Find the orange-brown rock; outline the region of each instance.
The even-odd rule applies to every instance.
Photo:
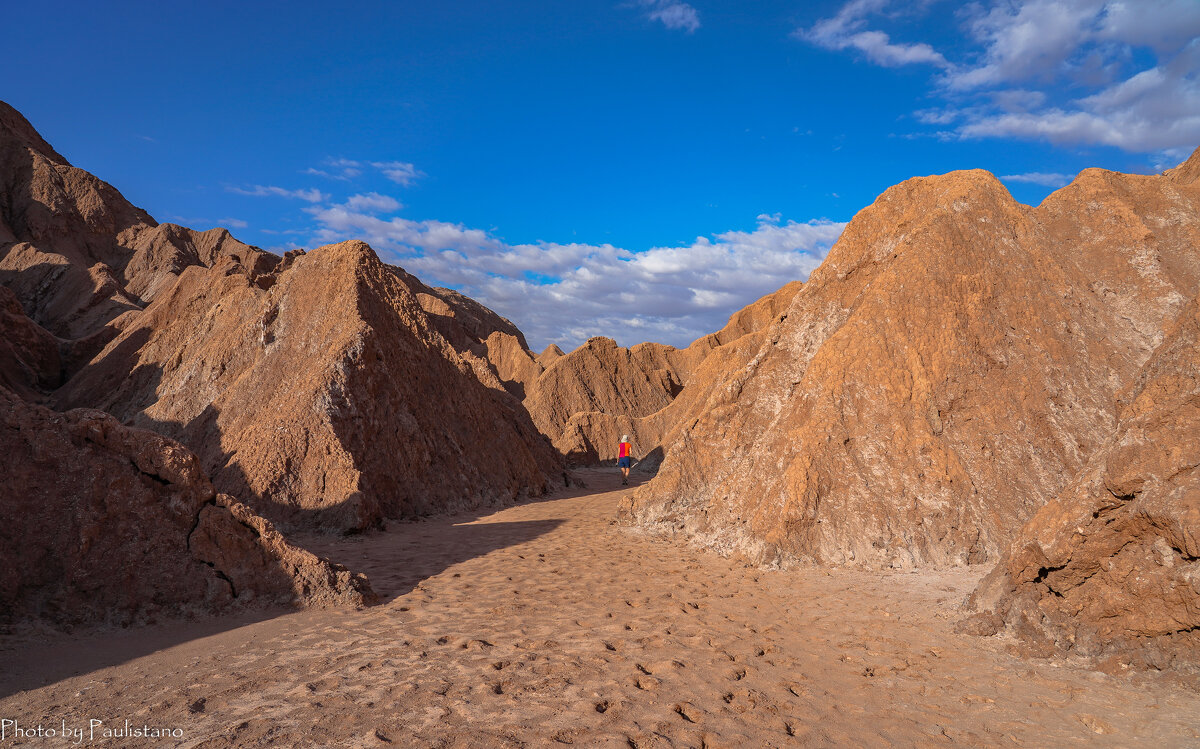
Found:
[[[366,243],[347,242],[288,257],[284,269],[265,278],[230,260],[215,267],[191,266],[53,397],[58,408],[95,405],[133,424],[172,436],[196,452],[218,490],[242,499],[261,514],[284,524],[348,529],[368,527],[387,517],[401,517],[505,501],[546,491],[561,475],[561,461],[516,400],[498,382],[491,388],[480,382],[480,372],[455,349],[418,297],[427,290],[406,273],[382,263]]]
[[[149,620],[157,616],[225,609],[232,605],[279,603],[365,605],[375,598],[364,578],[285,543],[268,523],[213,492],[195,457],[180,445],[155,433],[123,426],[110,415],[85,408],[61,414],[27,402],[0,387],[0,482],[5,488],[0,499],[4,520],[0,533],[0,624],[34,617],[60,625],[93,622],[124,624]]]
[[[1075,479],[1023,527],[1007,553],[971,597],[970,605],[983,610],[963,623],[966,630],[988,635],[1005,625],[1044,652],[1072,649],[1087,655],[1113,655],[1126,662],[1163,667],[1178,659],[1200,663],[1200,301],[1192,300],[1121,401],[1119,425],[1113,435]]]
[[[450,289],[428,287],[412,275],[396,270],[414,293],[436,329],[471,368],[480,382],[489,387],[505,390],[519,400],[524,398],[527,386],[540,374],[541,368],[535,361],[520,330],[511,322],[471,298]]]
[[[1189,172],[1186,165],[1170,175],[1140,176],[1090,170],[1035,208],[1017,204],[994,176],[980,170],[909,180],[890,189],[855,217],[821,266],[763,334],[762,346],[744,363],[737,357],[672,440],[658,478],[632,495],[623,511],[625,519],[682,531],[719,548],[741,551],[763,562],[806,561],[896,566],[993,561],[1024,522],[1082,468],[1116,426],[1115,397],[1136,375],[1185,300],[1195,296],[1200,272],[1200,186],[1176,177]]]
[[[136,301],[124,294],[115,269],[121,267],[129,251],[122,246],[153,223],[149,216],[126,202],[114,188],[84,171],[75,168],[45,142],[17,111],[0,101],[0,172],[6,176],[0,188],[0,214],[4,228],[0,230],[0,282],[14,291],[29,316],[61,338],[76,338],[95,331],[124,310],[136,308]]]
[[[537,363],[541,365],[543,369],[549,366],[554,360],[566,354],[561,348],[555,344],[549,344],[536,358]]]
[[[592,464],[615,459],[618,442],[623,435],[630,435],[639,468],[649,471],[658,468],[666,444],[673,439],[676,429],[706,399],[713,384],[735,361],[743,363],[753,356],[760,333],[784,311],[802,285],[798,280],[736,312],[722,330],[703,336],[684,349],[649,342],[625,348],[604,337],[593,338],[567,355],[553,345],[536,358],[537,372],[532,385],[526,385],[525,405],[539,428],[553,440],[555,446],[573,463]]]
[[[564,441],[564,432],[579,428],[580,418],[593,412],[629,418],[648,416],[669,404],[682,386],[667,356],[676,350],[657,344],[640,344],[632,348],[619,347],[612,339],[596,336],[570,353],[554,359],[529,388],[524,402],[533,420],[573,462],[592,463],[615,455],[616,442],[596,444],[595,436],[587,433],[581,443],[568,436]],[[572,417],[580,417],[569,427]]]
[[[242,266],[254,281],[274,269],[279,261],[277,256],[245,244],[232,237],[226,229],[217,228],[202,232],[172,224],[161,224],[138,234],[132,245],[133,252],[123,269],[125,291],[144,305],[152,300],[163,288],[169,288],[184,269],[191,266],[211,267],[227,259]],[[259,283],[269,282],[265,277]]]

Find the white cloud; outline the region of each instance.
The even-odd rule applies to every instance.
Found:
[[[369,213],[390,213],[402,209],[402,204],[394,198],[374,192],[363,194],[358,194],[350,196],[343,205],[347,209],[351,211],[359,211]]]
[[[960,13],[964,41],[969,49],[960,61],[950,61],[924,43],[894,45],[886,34],[866,28],[871,15],[892,14],[899,4],[890,0],[850,0],[835,15],[795,32],[794,36],[827,49],[856,49],[882,67],[924,62],[942,69],[931,83],[948,105],[914,111],[914,118],[921,124],[954,127],[934,134],[940,137],[1037,139],[1059,144],[1103,144],[1134,152],[1154,153],[1156,158],[1200,143],[1200,2],[1189,0],[1000,0],[966,5]],[[1155,64],[1136,66],[1152,50]]]
[[[976,116],[959,129],[961,137],[1016,137],[1044,139],[1054,143],[1099,143],[1137,152],[1162,151],[1194,146],[1200,142],[1200,76],[1196,65],[1200,62],[1200,43],[1193,43],[1189,49],[1175,57],[1166,65],[1145,70],[1088,96],[1070,102],[1069,108],[1051,107],[1029,112],[994,111]]]
[[[257,197],[270,196],[275,196],[302,200],[307,202],[316,203],[328,200],[329,196],[314,188],[291,190],[275,186],[254,185],[249,188],[227,187],[228,191],[238,194]]]
[[[952,109],[945,109],[931,108],[929,109],[917,110],[913,114],[916,119],[922,123],[940,125],[950,124],[962,116],[959,111]]]
[[[675,247],[656,247],[637,253],[608,244],[554,243],[509,244],[483,231],[458,224],[430,220],[418,221],[397,217],[383,219],[343,204],[312,210],[319,227],[311,239],[317,245],[357,237],[369,242],[388,262],[395,262],[431,284],[455,287],[517,323],[537,350],[552,341],[570,349],[593,335],[608,335],[627,345],[650,339],[680,345],[721,328],[733,312],[790,281],[804,278],[819,264],[845,225],[825,220],[782,222],[777,215],[761,215],[753,231],[730,231]]]
[[[322,169],[310,167],[302,173],[344,181],[348,181],[362,174],[361,162],[343,158],[334,159],[330,158],[322,162]]]
[[[699,15],[695,8],[687,3],[676,0],[639,0],[639,4],[647,10],[646,14],[649,19],[661,22],[666,28],[674,30],[683,30],[689,33],[695,32],[700,26]]]
[[[1101,86],[1112,82],[1116,62],[1125,56],[1131,47],[1149,47],[1162,57],[1173,56],[1200,36],[1200,4],[1194,0],[1020,0],[993,3],[987,11],[978,6],[971,6],[966,29],[968,36],[984,48],[978,64],[964,66],[947,76],[948,85],[956,89],[972,89],[988,85],[1006,85],[1028,80],[1051,81],[1059,77],[1079,77],[1107,71],[1108,79],[1092,82]]]
[[[248,222],[239,219],[231,218],[225,218],[219,220],[216,224],[223,226],[236,229],[243,229],[249,226]]]
[[[991,102],[999,109],[1012,112],[1031,111],[1043,106],[1047,99],[1046,94],[1040,91],[1021,89],[1001,90],[990,92]]]
[[[1071,175],[1059,173],[1028,172],[1028,173],[1000,176],[1001,181],[1036,184],[1049,187],[1060,187],[1070,183],[1073,178]]]
[[[1200,4],[1193,0],[1125,0],[1118,2],[1106,2],[1098,33],[1098,38],[1118,41],[1130,45],[1150,47],[1160,54],[1168,54],[1200,36]]]
[[[948,67],[947,59],[926,43],[893,43],[889,35],[881,31],[865,29],[869,14],[881,12],[888,5],[888,0],[853,0],[841,8],[837,15],[820,21],[808,29],[799,29],[792,35],[822,47],[833,50],[855,49],[861,52],[871,61],[882,66],[893,67],[911,64],[929,64],[939,67]]]
[[[1101,0],[1028,0],[1014,3],[996,3],[987,13],[975,7],[977,15],[967,23],[968,34],[985,47],[982,64],[964,67],[951,72],[947,77],[948,86],[957,89],[969,89],[991,84],[1019,82],[1038,77],[1051,78],[1080,46],[1104,4]]]
[[[371,165],[379,170],[390,180],[404,186],[409,186],[418,178],[423,175],[412,163],[396,161],[388,162],[372,162]]]

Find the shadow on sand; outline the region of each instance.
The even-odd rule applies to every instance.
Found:
[[[288,540],[367,576],[383,604],[413,590],[420,582],[456,564],[508,547],[528,542],[556,528],[563,520],[472,523],[480,517],[503,508],[489,508],[478,512],[391,523],[388,529],[344,537],[317,533]],[[282,616],[304,616],[304,612],[290,607],[275,606],[191,619],[168,619],[138,627],[79,627],[70,632],[48,631],[34,624],[0,637],[0,698],[128,662],[145,655]],[[579,495],[578,491],[527,501],[538,502]]]
[[[556,528],[562,520],[476,523],[471,522],[512,505],[576,496],[581,487],[519,502],[498,502],[450,515],[438,515],[410,520],[387,520],[388,531],[372,530],[344,537],[336,525],[325,532],[286,533],[287,525],[320,529],[325,519],[338,519],[339,506],[313,512],[280,506],[252,493],[239,467],[226,452],[203,447],[222,444],[217,411],[211,404],[187,423],[154,420],[146,416],[136,394],[157,391],[162,369],[153,365],[139,365],[118,380],[104,381],[106,396],[98,403],[54,403],[60,409],[92,404],[114,413],[135,414],[125,422],[131,426],[146,428],[195,447],[209,476],[223,470],[224,488],[261,513],[277,517],[290,542],[366,575],[384,603],[412,590],[418,583],[454,565],[512,545],[525,543]],[[263,606],[240,595],[231,612],[215,615],[190,613],[188,601],[162,601],[175,615],[160,615],[139,626],[120,627],[109,624],[83,624],[64,631],[54,622],[25,620],[7,631],[0,627],[0,698],[127,662],[161,650],[248,627],[256,623],[289,615],[304,616],[293,607]],[[140,330],[118,345],[118,353],[136,351],[146,342]],[[24,522],[54,522],[54,518],[30,518]],[[121,381],[136,383],[136,387],[120,388]],[[141,574],[155,574],[151,568]]]

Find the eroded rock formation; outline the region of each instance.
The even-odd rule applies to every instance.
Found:
[[[226,497],[216,496],[194,455],[177,443],[152,432],[124,427],[108,414],[87,408],[60,413],[24,401],[0,387],[0,482],[4,487],[4,523],[0,524],[0,618],[5,623],[33,617],[64,625],[92,622],[130,624],[163,615],[220,610],[249,603],[298,603],[304,605],[366,605],[376,600],[365,578],[286,543],[268,523]]]
[[[69,164],[14,109],[0,102],[0,376],[5,434],[3,515],[21,519],[4,530],[2,607],[7,617],[41,616],[60,624],[82,621],[137,621],[167,610],[212,610],[249,600],[362,605],[373,598],[364,580],[289,545],[262,513],[282,521],[329,530],[363,528],[381,519],[474,506],[543,492],[562,478],[562,461],[520,405],[521,384],[535,365],[517,328],[473,301],[445,289],[430,289],[398,268],[385,265],[362,242],[276,256],[238,241],[221,228],[203,232],[156,222],[101,180]]]
[[[1006,625],[1041,652],[1072,650],[1089,655],[1111,655],[1133,664],[1165,667],[1177,659],[1200,662],[1200,301],[1192,301],[1121,400],[1118,428],[1077,477],[1023,527],[1007,553],[973,594],[969,605],[982,611],[964,623],[965,631],[991,635]]]
[[[977,171],[913,179],[891,188],[853,219],[827,259],[762,335],[762,345],[744,362],[737,356],[672,441],[658,478],[632,495],[622,511],[625,520],[686,532],[698,540],[766,562],[801,560],[895,566],[992,561],[1039,506],[1063,489],[1116,427],[1116,396],[1136,375],[1200,279],[1200,188],[1191,177],[1193,161],[1165,175],[1144,176],[1089,170],[1034,209],[1017,203],[991,174]]]
[[[561,476],[561,462],[516,400],[497,380],[491,388],[480,381],[481,373],[440,333],[451,321],[434,321],[424,308],[409,275],[383,264],[365,242],[347,242],[292,256],[282,270],[263,277],[230,260],[213,268],[191,266],[53,397],[58,408],[94,405],[129,422],[174,437],[196,452],[218,490],[242,498],[262,514],[285,524],[322,528],[364,528],[387,518],[473,507],[544,492]]]
[[[361,528],[395,517],[469,507],[543,492],[562,478],[562,462],[518,402],[538,368],[518,329],[481,305],[450,290],[429,288],[403,270],[383,264],[366,244],[350,243],[280,258],[235,240],[223,228],[200,232],[171,224],[158,224],[109,185],[67,163],[14,109],[0,104],[0,167],[7,177],[0,194],[0,282],[17,297],[0,300],[38,325],[22,327],[21,357],[10,351],[0,371],[5,383],[27,397],[44,397],[57,408],[94,407],[181,441],[196,453],[218,487],[278,521],[332,529]]]

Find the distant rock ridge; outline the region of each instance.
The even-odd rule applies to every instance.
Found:
[[[567,354],[553,345],[535,359],[532,369],[522,362],[524,403],[537,426],[572,463],[590,465],[615,459],[619,439],[628,433],[641,469],[655,471],[678,425],[707,394],[716,372],[725,370],[734,361],[748,360],[761,332],[780,315],[803,284],[797,280],[737,311],[720,331],[700,337],[684,349],[656,343],[642,343],[625,349],[608,337],[594,337]]]
[[[979,170],[912,179],[891,188],[853,219],[826,259],[762,335],[761,346],[712,373],[706,396],[671,440],[658,478],[632,494],[622,511],[625,521],[684,533],[719,550],[743,553],[762,563],[810,562],[880,566],[993,562],[1024,523],[1084,467],[1117,425],[1116,397],[1136,376],[1200,281],[1200,193],[1192,177],[1196,157],[1163,177],[1088,170],[1035,208],[1017,204],[994,176]]]

